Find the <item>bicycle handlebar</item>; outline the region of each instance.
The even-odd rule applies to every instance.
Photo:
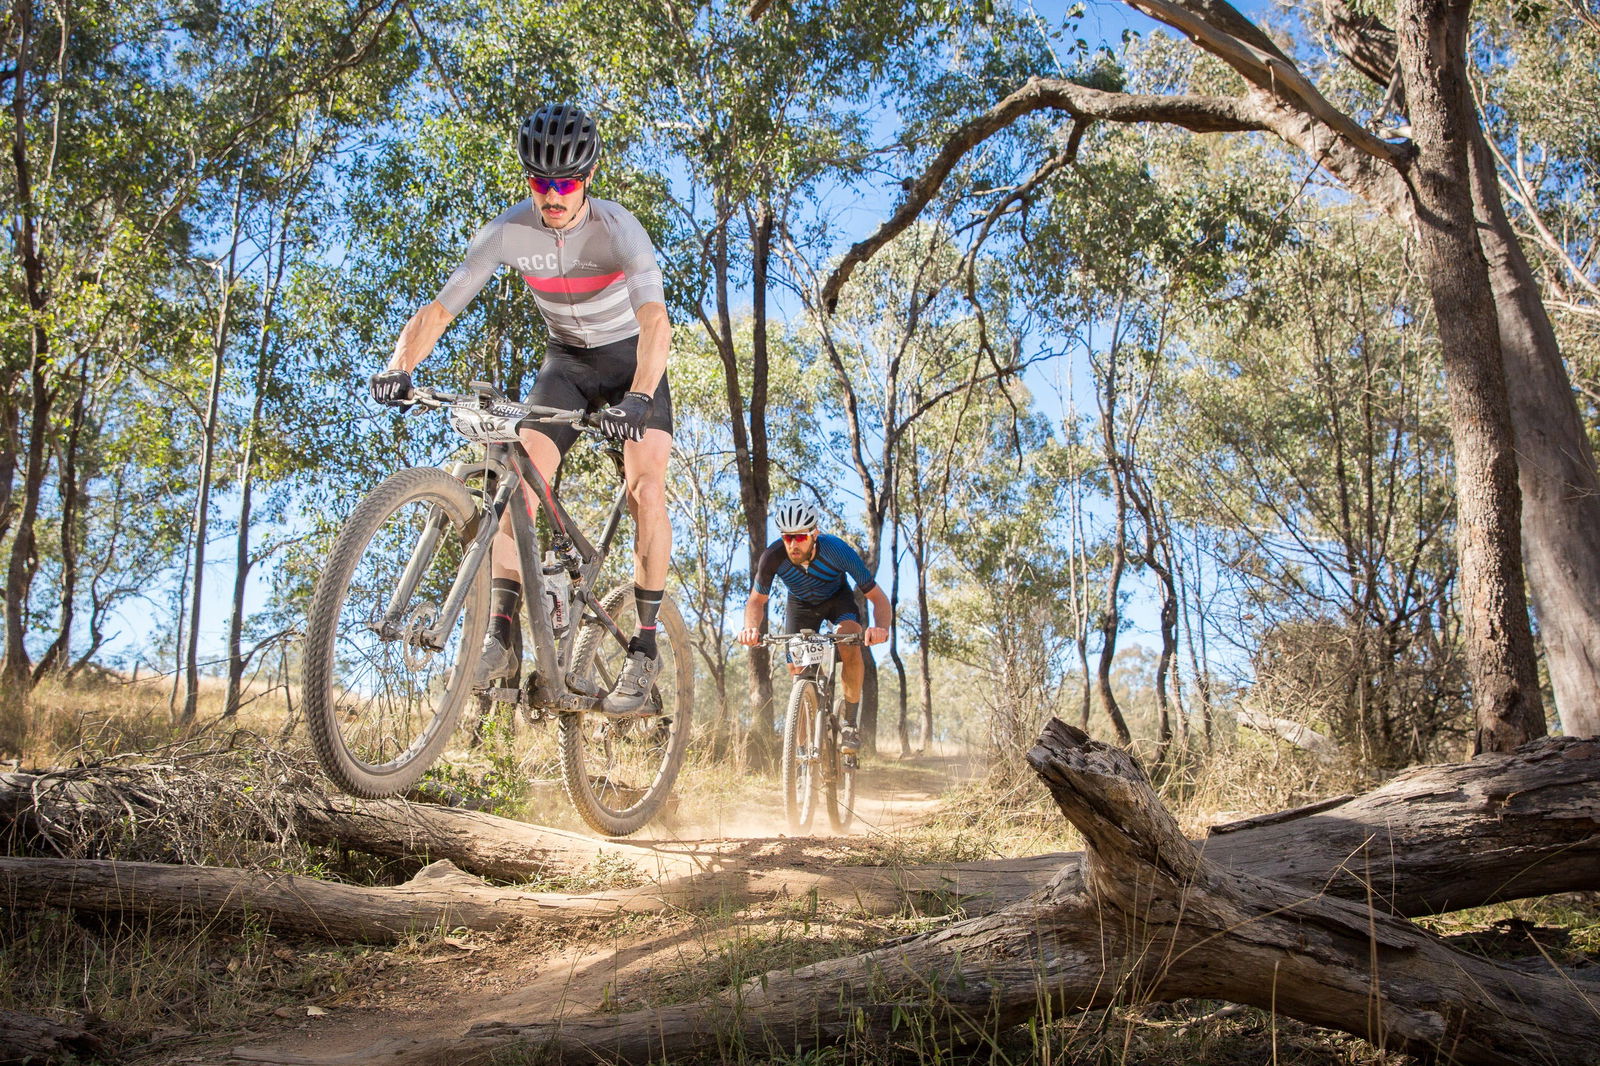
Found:
[[[572,410],[528,404],[512,400],[497,389],[484,383],[475,383],[475,391],[468,393],[449,393],[437,388],[423,387],[414,388],[405,407],[418,406],[434,409],[448,407],[465,407],[475,410],[485,410],[500,416],[556,424],[568,424],[580,431],[599,436],[604,434],[597,423],[597,415],[581,410]]]
[[[835,632],[821,634],[811,630],[803,630],[797,633],[767,634],[762,636],[761,641],[762,645],[781,645],[801,640],[814,641],[820,640],[840,644],[860,643],[864,634],[859,632],[846,634]]]

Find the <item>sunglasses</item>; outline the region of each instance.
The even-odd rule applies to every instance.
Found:
[[[802,543],[808,540],[814,535],[815,531],[806,531],[808,532],[790,533],[785,533],[781,534],[782,540],[786,543]]]
[[[582,186],[584,178],[547,178],[535,175],[528,175],[528,180],[533,191],[542,195],[553,192],[560,195],[569,195],[579,190]]]

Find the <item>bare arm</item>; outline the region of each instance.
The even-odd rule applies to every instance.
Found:
[[[766,594],[752,591],[745,607],[744,618],[744,627],[739,635],[739,643],[751,645],[759,642],[759,632],[766,615],[766,605],[770,597]]]
[[[887,632],[893,617],[892,606],[881,585],[875,585],[865,595],[871,605],[874,625],[868,632],[868,644],[875,644],[887,639]]]
[[[397,338],[395,349],[386,369],[410,371],[428,357],[442,334],[455,316],[438,301],[433,301],[419,309],[410,319]]]
[[[637,309],[636,316],[641,327],[637,351],[637,366],[631,389],[646,396],[653,396],[665,371],[669,354],[672,330],[665,305],[658,302],[648,302]]]

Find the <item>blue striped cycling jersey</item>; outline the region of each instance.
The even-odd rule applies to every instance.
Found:
[[[522,201],[479,230],[468,250],[464,261],[450,277],[436,299],[453,315],[459,314],[503,265],[514,268],[530,286],[551,337],[576,348],[591,348],[636,336],[640,331],[635,312],[647,302],[664,302],[662,279],[648,235],[634,216],[619,204],[591,197],[575,223],[560,231],[547,226],[532,199]]]
[[[783,580],[792,597],[807,605],[819,605],[846,588],[846,576],[853,580],[858,591],[865,593],[876,586],[875,579],[857,551],[840,538],[827,534],[818,534],[814,556],[807,567],[796,566],[789,558],[781,538],[768,546],[759,558],[754,579],[755,592],[768,596],[774,576]]]

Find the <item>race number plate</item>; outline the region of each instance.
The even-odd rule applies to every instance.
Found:
[[[828,641],[802,641],[790,642],[788,653],[788,660],[792,665],[803,666],[815,664],[822,662],[828,647]]]

